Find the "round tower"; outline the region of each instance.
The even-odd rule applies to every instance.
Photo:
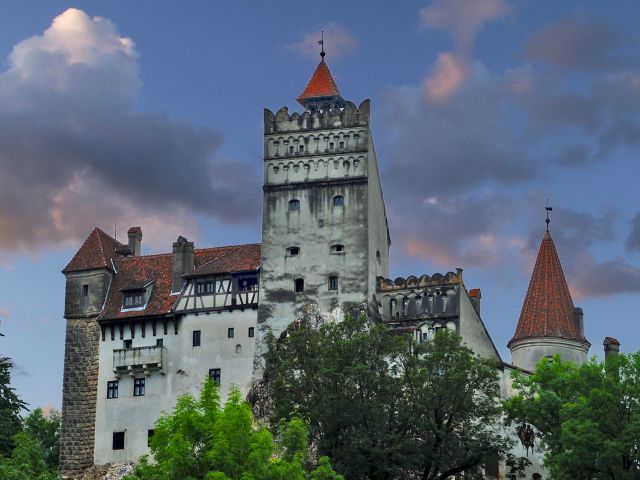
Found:
[[[511,352],[513,365],[533,372],[539,360],[544,357],[550,357],[558,353],[563,360],[579,363],[586,361],[590,344],[584,335],[582,309],[574,306],[555,245],[548,229],[548,218],[547,229],[543,237],[515,333],[507,345]]]

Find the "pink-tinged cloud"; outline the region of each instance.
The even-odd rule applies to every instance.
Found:
[[[321,31],[324,30],[324,48],[328,59],[334,60],[338,60],[344,56],[353,52],[357,47],[358,42],[354,35],[350,32],[341,24],[334,22],[330,22],[318,30],[306,33],[303,36],[300,40],[290,44],[285,47],[286,49],[294,52],[307,59],[316,61],[320,59],[320,46],[318,42],[321,38]]]
[[[7,318],[11,316],[11,313],[9,309],[5,307],[0,307],[0,318],[5,317],[3,318]]]
[[[139,112],[135,106],[141,82],[134,42],[121,34],[113,23],[101,17],[91,17],[77,9],[69,9],[56,18],[44,32],[19,42],[10,53],[6,70],[0,72],[0,239],[0,250],[33,252],[43,247],[64,244],[78,245],[96,225],[112,233],[115,220],[124,229],[132,225],[141,225],[145,233],[145,243],[166,250],[178,235],[194,236],[198,233],[197,215],[212,216],[223,223],[254,223],[258,217],[260,190],[255,166],[222,157],[219,153],[223,134],[210,128],[197,126],[164,113]]]
[[[435,0],[420,11],[420,25],[424,28],[446,30],[450,32],[453,36],[457,52],[463,55],[471,55],[475,37],[486,24],[500,20],[506,17],[511,13],[512,9],[505,0]]]
[[[470,73],[470,66],[464,59],[452,53],[440,53],[435,64],[424,81],[424,91],[426,100],[431,103],[441,103],[447,101],[461,86]]]

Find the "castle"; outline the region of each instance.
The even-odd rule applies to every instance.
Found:
[[[75,479],[93,464],[132,462],[145,453],[158,416],[171,410],[180,394],[196,394],[207,374],[221,385],[223,397],[236,384],[245,394],[262,373],[266,332],[280,333],[301,314],[305,304],[314,303],[327,315],[338,320],[345,305],[368,303],[370,315],[423,341],[429,341],[439,328],[455,330],[477,354],[499,361],[503,395],[509,395],[511,371],[517,367],[532,371],[538,359],[556,353],[576,362],[585,361],[589,345],[583,334],[582,311],[574,307],[549,230],[544,235],[516,332],[509,344],[514,362],[503,362],[480,316],[481,290],[466,288],[461,271],[388,280],[390,237],[370,122],[370,100],[356,105],[343,99],[323,56],[299,100],[304,113],[289,113],[286,107],[264,113],[264,190],[262,243],[203,248],[180,236],[168,254],[141,255],[142,230],[138,227],[129,228],[127,245],[119,242],[96,227],[63,271],[66,278],[65,308],[66,330],[60,458],[61,474]],[[499,465],[485,468],[488,479],[501,476]]]

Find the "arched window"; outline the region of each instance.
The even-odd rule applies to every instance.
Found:
[[[286,249],[286,255],[289,256],[298,256],[300,252],[300,248],[298,247],[290,247]]]
[[[343,254],[345,251],[344,245],[340,244],[335,244],[330,246],[330,253],[335,254]]]
[[[337,195],[333,197],[333,205],[336,206],[344,206],[344,197],[340,195]]]
[[[304,279],[300,278],[298,278],[294,280],[294,291],[297,293],[303,292],[304,290]]]
[[[290,199],[288,206],[289,206],[289,210],[300,210],[300,201],[297,199],[292,199],[291,201]]]

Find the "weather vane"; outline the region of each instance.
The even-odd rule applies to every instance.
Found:
[[[321,40],[317,42],[320,46],[321,44],[321,51],[320,55],[323,60],[325,56],[324,47],[324,41],[323,30],[321,30]]]
[[[549,217],[549,212],[553,210],[553,208],[549,206],[549,199],[547,199],[547,204],[545,208],[546,212],[546,218],[545,222],[546,224],[546,230],[549,231],[550,218]]]

